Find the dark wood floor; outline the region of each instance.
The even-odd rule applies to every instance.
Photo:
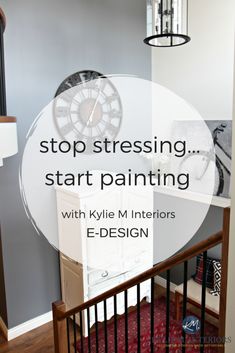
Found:
[[[0,352],[3,353],[54,353],[53,336],[52,323],[49,323],[38,328],[9,342],[7,342],[0,333]]]

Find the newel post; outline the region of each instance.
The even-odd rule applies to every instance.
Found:
[[[221,338],[225,338],[225,333],[226,313],[227,291],[228,266],[229,241],[229,236],[230,214],[230,208],[226,208],[224,209],[223,220],[223,230],[222,247],[221,270],[221,279],[220,300],[219,323],[219,335]],[[223,353],[224,351],[224,345],[222,342],[219,351],[219,353]]]
[[[58,313],[65,312],[66,308],[65,303],[61,301],[59,301],[52,304],[53,318],[54,339],[54,352],[57,353],[68,353],[67,343],[68,341],[67,336],[66,323],[66,319],[60,320],[59,321],[59,317]]]

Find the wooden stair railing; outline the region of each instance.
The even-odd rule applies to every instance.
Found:
[[[204,272],[202,288],[201,317],[203,319],[201,331],[201,337],[205,336],[204,335],[205,305],[206,287],[206,278],[205,273],[206,267],[207,251],[212,248],[218,245],[222,244],[222,255],[221,259],[222,267],[221,292],[220,296],[219,331],[219,336],[224,338],[225,334],[226,295],[227,289],[228,242],[229,236],[229,224],[230,208],[224,209],[223,225],[223,229],[217,233],[191,247],[154,266],[148,270],[113,288],[70,310],[66,311],[64,303],[60,301],[53,303],[52,307],[53,311],[54,339],[55,353],[70,353],[70,339],[68,343],[69,330],[68,325],[68,321],[71,317],[75,319],[75,315],[80,314],[85,311],[101,302],[105,303],[108,298],[115,297],[121,293],[127,293],[128,289],[137,286],[137,298],[140,284],[145,281],[151,279],[151,292],[154,293],[153,289],[154,283],[154,277],[164,272],[167,272],[167,301],[168,307],[170,302],[170,270],[179,264],[184,264],[184,270],[187,270],[187,261],[202,253],[204,254]],[[184,274],[184,297],[183,314],[186,314],[187,292],[187,276]],[[220,353],[224,353],[224,343],[219,348]],[[204,353],[204,343],[200,348],[200,353]],[[151,353],[155,351],[151,341]],[[166,334],[169,338],[169,327],[167,327]],[[182,343],[182,352],[186,352],[185,347]],[[166,345],[166,353],[169,353],[169,346]],[[77,352],[75,344],[74,346],[74,352]],[[114,353],[118,352],[116,345]],[[151,305],[155,301],[151,300]],[[85,353],[82,348],[81,353]],[[139,304],[137,300],[137,309]],[[169,317],[167,321],[169,326]],[[151,337],[153,340],[153,331]],[[82,331],[79,332],[82,336]],[[183,331],[182,334],[185,338]],[[153,324],[151,326],[153,330]]]

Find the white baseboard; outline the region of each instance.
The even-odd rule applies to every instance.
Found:
[[[52,321],[52,313],[51,311],[49,312],[44,314],[30,320],[8,330],[2,319],[0,317],[0,327],[3,326],[2,329],[3,331],[5,328],[5,335],[8,341],[12,340],[26,333],[43,325],[51,321]]]
[[[156,276],[155,279],[155,283],[159,284],[161,287],[165,288],[167,287],[167,283],[166,279],[163,278],[159,276]],[[170,283],[170,291],[174,293],[175,291],[175,287],[176,289],[177,285],[171,282]]]
[[[0,330],[3,334],[6,339],[8,339],[8,330],[6,325],[2,318],[0,316]]]

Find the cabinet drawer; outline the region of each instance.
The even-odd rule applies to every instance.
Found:
[[[131,270],[126,272],[125,275],[125,281],[126,281],[144,272],[150,268],[150,266],[143,265],[141,266],[135,267],[135,268]]]
[[[124,267],[126,271],[131,271],[136,269],[140,267],[145,267],[145,270],[152,267],[152,263],[150,261],[150,256],[148,252],[144,251],[132,257],[131,255],[129,258],[125,259]]]
[[[94,297],[116,286],[125,281],[125,275],[121,274],[120,275],[110,279],[94,285],[88,287],[88,295],[89,299]]]
[[[106,282],[120,275],[120,272],[109,270],[111,269],[104,269],[102,270],[95,270],[88,273],[88,285],[91,286],[107,281]]]

